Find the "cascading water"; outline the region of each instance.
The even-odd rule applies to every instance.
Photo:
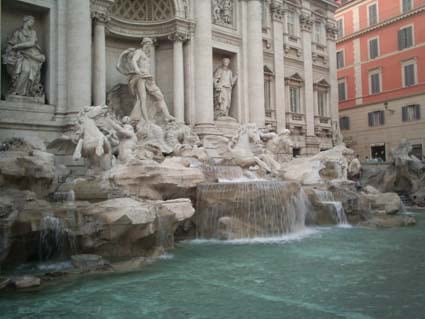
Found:
[[[259,180],[256,175],[252,172],[248,171],[244,171],[240,166],[232,166],[217,165],[213,166],[206,166],[203,170],[206,176],[213,180],[217,180],[220,183],[229,183],[244,182],[248,182],[252,181]]]
[[[46,214],[42,219],[40,223],[40,228],[39,243],[38,252],[40,261],[44,261],[49,260],[53,258],[61,258],[66,250],[73,252],[76,251],[76,247],[75,238],[72,234],[64,225],[62,221],[58,218],[50,214]]]
[[[197,206],[195,220],[198,238],[215,238],[228,239],[278,236],[304,229],[305,215],[309,204],[308,199],[301,187],[296,183],[272,181],[257,181],[255,182],[233,183],[214,183],[197,185]]]
[[[328,191],[321,190],[317,190],[315,189],[314,191],[316,195],[321,203],[326,204],[332,205],[335,209],[336,217],[338,224],[343,225],[347,225],[349,224],[342,204],[340,201],[336,201],[332,192]]]

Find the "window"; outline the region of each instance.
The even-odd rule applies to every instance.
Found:
[[[338,83],[338,87],[339,101],[345,101],[347,99],[346,88],[346,83],[345,79],[340,79]]]
[[[368,121],[369,127],[381,126],[384,125],[385,121],[384,116],[384,111],[376,111],[368,113]]]
[[[314,33],[314,39],[315,43],[322,44],[323,44],[322,27],[322,23],[318,22],[315,22]]]
[[[378,23],[378,19],[377,4],[375,3],[369,6],[368,7],[368,16],[369,26],[374,25]]]
[[[337,31],[337,38],[342,38],[344,35],[344,26],[343,19],[340,19],[336,21]]]
[[[300,88],[298,87],[291,87],[289,88],[290,94],[290,109],[292,113],[301,113],[300,102]]]
[[[379,43],[378,38],[374,38],[369,40],[369,57],[370,59],[374,59],[379,56]]]
[[[403,75],[402,73],[403,82],[403,86],[406,87],[412,86],[416,84],[416,62],[414,61],[407,61],[409,62],[402,63],[402,69]]]
[[[290,12],[288,12],[287,15],[287,31],[290,36],[294,36],[296,35],[295,28],[295,22],[294,13]]]
[[[264,79],[264,84],[265,104],[265,109],[266,117],[272,117],[272,103],[271,99],[272,95],[272,76],[266,73],[265,72]]]
[[[412,26],[408,26],[408,27],[403,28],[398,31],[398,44],[399,50],[402,50],[413,46],[413,28]]]
[[[412,150],[410,155],[412,155],[421,160],[423,159],[423,155],[422,144],[412,144]]]
[[[420,111],[420,105],[418,104],[414,105],[412,105],[404,106],[402,109],[402,121],[405,122],[417,120],[420,120],[421,116]]]
[[[376,94],[381,92],[381,77],[380,70],[376,70],[369,72],[369,88],[370,94]]]
[[[340,129],[343,130],[349,130],[350,128],[350,118],[345,116],[346,117],[341,117],[340,120]]]
[[[411,10],[412,10],[412,0],[402,0],[402,13],[405,13]]]
[[[325,91],[317,91],[318,112],[318,115],[321,116],[327,116],[327,92]]]
[[[345,66],[344,55],[344,51],[337,51],[337,68],[339,69],[344,67]]]

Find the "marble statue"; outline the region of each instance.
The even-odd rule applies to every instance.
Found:
[[[144,122],[152,122],[153,120],[149,113],[151,113],[148,104],[148,95],[154,102],[154,104],[161,115],[165,122],[174,121],[174,117],[170,115],[163,95],[159,87],[157,86],[151,73],[151,66],[150,59],[153,42],[151,38],[144,38],[141,43],[141,48],[136,49],[132,48],[126,50],[120,55],[117,66],[118,71],[124,75],[128,76],[128,84],[131,94],[136,97],[136,101],[130,116],[131,121],[138,123],[141,119]]]
[[[9,94],[14,95],[32,97],[40,97],[44,96],[44,89],[41,83],[41,69],[46,60],[45,56],[41,51],[38,41],[36,32],[33,28],[35,20],[33,16],[25,16],[21,27],[14,31],[9,38],[2,59],[2,63],[6,65],[6,69],[11,79]]]
[[[117,124],[113,119],[109,119],[110,126],[114,129],[119,140],[118,152],[118,158],[122,163],[126,163],[130,161],[134,156],[134,150],[136,146],[137,142],[137,137],[133,127],[130,123],[130,119],[128,116],[124,116],[121,121],[122,125]]]
[[[233,0],[213,0],[212,3],[212,13],[213,23],[220,25],[228,26],[232,26],[233,24]]]
[[[101,170],[109,170],[112,166],[113,156],[112,152],[113,146],[118,144],[116,133],[107,124],[110,120],[103,121],[107,115],[107,106],[87,106],[78,115],[76,123],[71,131],[67,134],[51,142],[47,148],[56,148],[65,151],[65,153],[73,152],[72,156],[75,161],[83,158],[87,159],[88,168],[94,171]]]
[[[232,90],[234,86],[237,81],[237,76],[234,76],[232,71],[229,67],[230,63],[230,59],[225,57],[222,61],[222,65],[214,71],[214,88],[215,92],[214,99],[214,104],[215,118],[225,117],[229,116],[229,111],[231,106],[232,96]]]

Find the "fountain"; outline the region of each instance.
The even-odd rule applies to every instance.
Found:
[[[226,239],[280,236],[292,232],[303,229],[305,216],[309,202],[302,188],[297,183],[276,181],[255,181],[251,182],[208,183],[199,185],[197,189],[197,196],[195,222],[197,229],[197,236],[201,238],[215,238]]]
[[[51,259],[64,257],[64,253],[67,251],[74,252],[76,251],[76,243],[75,238],[69,230],[65,226],[62,220],[56,217],[51,214],[46,214],[41,220],[40,224],[40,228],[38,250],[38,256],[40,261],[46,261]]]
[[[328,191],[320,190],[315,189],[314,191],[320,202],[324,205],[328,205],[334,208],[333,211],[335,214],[334,218],[339,225],[347,225],[349,224],[342,204],[340,201],[336,201],[332,192]]]

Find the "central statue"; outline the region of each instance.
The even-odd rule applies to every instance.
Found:
[[[150,118],[149,109],[147,103],[148,94],[151,97],[157,109],[161,114],[165,122],[175,121],[174,117],[170,115],[163,95],[159,87],[157,86],[151,73],[151,53],[153,42],[151,38],[144,38],[141,43],[141,48],[136,49],[132,48],[126,50],[120,55],[117,66],[119,72],[128,77],[128,85],[131,94],[136,97],[136,101],[130,116],[130,120],[137,123],[144,122],[150,123],[154,120]]]

